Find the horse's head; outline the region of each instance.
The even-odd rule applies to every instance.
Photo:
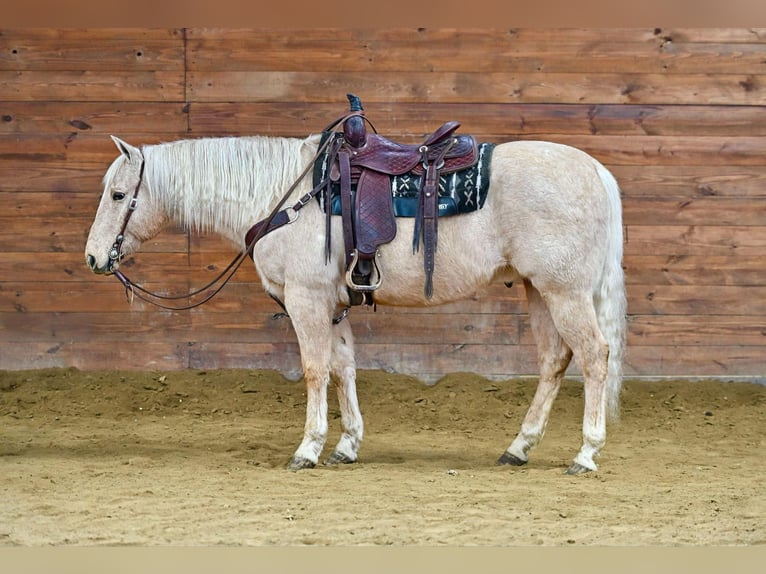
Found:
[[[90,231],[85,250],[86,263],[95,273],[110,274],[118,268],[121,259],[137,250],[142,242],[155,236],[165,224],[166,217],[163,211],[157,208],[144,177],[145,160],[141,150],[113,136],[112,137],[120,152],[104,176],[104,189],[100,204]]]

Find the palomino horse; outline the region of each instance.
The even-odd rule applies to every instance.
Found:
[[[528,453],[543,437],[553,402],[573,356],[584,378],[583,444],[566,473],[575,474],[597,469],[594,459],[605,443],[607,416],[618,416],[626,322],[620,190],[613,176],[594,158],[575,148],[547,142],[520,141],[496,145],[490,166],[490,189],[482,209],[457,217],[441,218],[431,299],[423,295],[424,273],[421,255],[412,253],[413,218],[398,219],[399,232],[393,241],[381,246],[377,260],[384,281],[373,297],[377,305],[412,306],[436,305],[467,297],[492,281],[524,281],[531,326],[538,347],[539,385],[517,436],[497,462],[516,466],[528,462]],[[86,263],[97,274],[115,273],[122,258],[133,253],[171,221],[190,228],[219,234],[241,249],[248,229],[267,215],[314,157],[321,138],[316,134],[305,139],[269,137],[206,138],[135,147],[115,137],[120,154],[104,175],[104,192],[86,244]],[[309,201],[295,221],[264,236],[254,247],[253,259],[265,290],[284,304],[297,335],[307,393],[307,413],[304,436],[287,467],[292,470],[315,467],[328,435],[327,390],[331,380],[336,388],[341,412],[342,436],[326,463],[356,462],[364,429],[357,399],[354,343],[349,320],[335,320],[349,305],[340,217],[332,217],[330,257],[325,254],[325,215],[319,201]],[[312,185],[304,180],[292,191],[295,198],[306,194]]]

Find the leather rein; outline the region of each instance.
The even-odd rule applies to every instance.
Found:
[[[253,226],[247,236],[247,244],[244,250],[237,254],[224,270],[206,285],[188,293],[176,295],[164,295],[153,292],[133,282],[117,268],[113,274],[125,288],[127,301],[132,303],[135,296],[144,301],[163,309],[175,311],[189,310],[201,306],[217,295],[230,280],[247,257],[251,254],[256,243],[269,232],[285,224],[294,222],[297,217],[297,212],[326,186],[326,182],[322,182],[298,200],[296,204],[284,210],[281,209],[289,197],[312,170],[315,162],[322,154],[334,138],[327,138],[325,142],[319,146],[314,156],[267,217]],[[109,252],[110,266],[121,259],[121,248],[127,226],[138,204],[138,193],[144,178],[145,162],[142,156],[139,178],[134,191],[122,226]],[[349,112],[331,123],[323,131],[332,131],[351,117],[360,116],[369,123],[368,119],[364,117],[363,112]],[[177,301],[197,296],[211,289],[199,302],[182,305],[171,305],[161,301]]]

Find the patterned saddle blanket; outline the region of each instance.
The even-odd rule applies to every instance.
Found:
[[[438,216],[442,217],[468,213],[481,209],[485,203],[489,186],[490,164],[495,143],[480,143],[478,147],[478,160],[476,164],[466,169],[440,175],[438,189]],[[424,183],[424,174],[422,170],[415,170],[402,175],[390,175],[389,179],[395,217],[416,217],[420,193]],[[313,185],[319,185],[324,179],[330,168],[329,150],[315,162],[313,172]],[[340,183],[334,182],[331,186],[331,207],[333,215],[341,215]],[[316,195],[321,205],[325,205],[324,192]],[[352,181],[352,194],[356,191],[356,181]]]

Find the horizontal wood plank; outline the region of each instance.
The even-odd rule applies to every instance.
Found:
[[[130,303],[126,297],[125,290],[116,278],[94,277],[91,282],[22,283],[10,282],[4,283],[0,292],[0,311],[11,311],[32,317],[43,318],[45,313],[121,313],[128,320],[138,320],[145,314],[154,316],[171,312],[158,309],[137,297]],[[167,295],[188,292],[188,286],[175,284],[156,288],[161,293]]]
[[[580,136],[557,136],[553,138],[543,138],[576,147],[592,155],[607,166],[622,165],[701,165],[748,166],[763,166],[763,155],[766,151],[766,137],[716,137],[698,136],[694,137],[676,136],[648,136],[635,138],[626,136],[602,136],[598,137]],[[535,139],[524,136],[520,139]]]
[[[766,267],[763,263],[763,255],[743,255],[735,252],[729,255],[630,255],[625,257],[623,261],[626,283],[632,285],[710,285],[757,286],[766,284]]]
[[[46,217],[28,217],[20,218],[2,215],[0,219],[0,251],[33,253],[42,251],[65,252],[75,253],[84,251],[85,246],[93,218],[60,216]],[[187,237],[185,233],[177,232],[163,232],[154,239],[146,242],[141,247],[142,251],[178,252],[187,250]]]
[[[766,105],[766,76],[749,74],[709,75],[700,74],[678,75],[619,73],[604,74],[570,73],[511,73],[491,72],[482,74],[466,72],[423,73],[419,72],[343,72],[190,71],[187,77],[188,100],[192,102],[292,101],[303,102],[311,101],[330,102],[337,101],[338,94],[355,93],[365,101],[467,103],[544,103],[552,101],[577,104],[695,104],[718,105]]]
[[[656,29],[656,34],[669,37],[672,41],[679,42],[695,42],[699,43],[714,42],[723,42],[731,44],[748,43],[766,43],[766,28],[693,28],[672,27],[665,29],[660,28]]]
[[[11,159],[4,160],[0,158],[0,194],[11,195],[17,192],[67,193],[72,192],[89,192],[92,198],[91,205],[95,208],[103,190],[102,178],[108,167],[109,163],[103,163],[93,164],[88,161],[88,168],[81,164],[79,169],[74,166],[59,167],[49,164],[44,160],[31,163],[27,155],[25,160],[15,162]]]
[[[686,377],[720,377],[725,379],[731,377],[751,377],[756,380],[763,380],[763,360],[762,347],[735,346],[713,346],[681,347],[670,345],[652,346],[631,348],[626,356],[624,371],[627,376],[657,377],[658,372],[663,376]]]
[[[0,71],[0,101],[55,101],[61,99],[73,101],[107,101],[180,102],[184,101],[184,71],[127,71],[121,70],[95,71],[90,69],[81,71]]]
[[[719,317],[703,316],[665,316],[661,317],[637,315],[631,318],[629,323],[628,352],[635,348],[648,346],[653,347],[664,345],[683,347],[704,347],[713,348],[719,346],[731,347],[736,346],[763,347],[766,343],[766,318],[762,316],[739,316],[735,315]]]
[[[145,250],[122,262],[122,269],[136,283],[144,285],[151,289],[168,289],[179,283],[185,287],[186,283],[202,286],[214,278],[233,259],[234,253],[222,253],[208,257],[206,253],[178,251],[173,252]],[[79,282],[87,284],[97,281],[106,281],[108,278],[95,276],[85,264],[84,244],[81,249],[71,252],[23,252],[0,252],[0,275],[5,281],[14,282],[18,281],[33,283]],[[230,285],[240,283],[258,283],[258,278],[252,262],[246,260],[230,281]],[[48,287],[53,290],[55,286]]]
[[[189,345],[185,343],[154,341],[145,340],[138,343],[117,345],[112,342],[101,343],[97,341],[74,343],[41,340],[37,342],[17,342],[3,343],[3,353],[0,357],[0,369],[15,370],[74,367],[82,370],[105,369],[147,370],[168,371],[186,369],[189,365]]]
[[[127,70],[134,72],[145,70],[183,70],[184,62],[183,31],[179,29],[113,28],[77,29],[34,28],[30,29],[0,29],[0,70],[75,70],[96,70],[100,71]]]
[[[119,153],[114,143],[108,135],[91,135],[86,132],[69,131],[52,134],[14,134],[0,135],[0,168],[12,167],[10,164],[27,162],[31,165],[42,163],[53,168],[86,169],[97,169],[100,178]],[[148,134],[140,140],[127,141],[138,147],[148,144],[155,144],[163,141],[163,134]]]
[[[445,120],[461,121],[460,132],[474,134],[481,139],[487,134],[505,133],[510,138],[516,135],[627,135],[634,136],[653,135],[766,136],[766,108],[759,106],[728,106],[722,107],[698,105],[653,106],[636,104],[553,104],[485,103],[481,105],[454,103],[363,102],[367,116],[381,133],[393,139],[418,139],[431,132]],[[192,102],[189,107],[190,133],[197,136],[208,136],[238,134],[256,134],[301,137],[318,132],[344,111],[344,101],[339,98],[333,103],[299,102]]]
[[[664,315],[735,316],[746,315],[762,317],[766,320],[766,286],[718,286],[696,285],[627,285],[629,313],[635,315]]]
[[[636,225],[627,229],[626,237],[625,254],[630,255],[673,255],[677,256],[690,255],[731,255],[735,253],[746,256],[756,256],[762,254],[766,245],[766,231],[765,227],[719,226]]]
[[[766,166],[723,166],[697,165],[693,166],[677,165],[657,165],[649,164],[642,166],[614,165],[608,166],[619,182],[623,196],[649,197],[656,196],[715,196],[726,197],[733,196],[750,198],[756,203],[766,196]]]
[[[694,42],[685,37],[654,33],[654,30],[625,30],[601,29],[534,32],[529,30],[441,29],[412,29],[387,30],[261,30],[244,33],[191,29],[188,34],[189,68],[194,71],[216,70],[221,59],[225,59],[228,70],[254,70],[297,71],[309,69],[324,72],[342,71],[347,72],[417,70],[421,72],[593,72],[608,73],[630,69],[637,72],[712,73],[749,73],[765,67],[762,59],[763,47],[755,34],[748,43],[715,42],[713,37],[704,42]]]
[[[127,102],[64,102],[42,101],[0,101],[0,135],[15,134],[28,134],[32,135],[82,133],[142,138],[148,133],[160,134],[164,137],[168,134],[177,134],[178,138],[183,137],[187,129],[188,116],[184,103],[148,102],[143,103]]]
[[[496,38],[505,36],[522,45],[538,45],[545,46],[553,42],[568,43],[572,45],[590,45],[597,41],[659,44],[669,39],[675,42],[696,43],[766,43],[766,28],[751,27],[743,28],[686,28],[682,27],[654,28],[630,27],[574,28],[513,28],[505,30],[479,28],[473,29],[388,27],[379,29],[327,28],[306,29],[302,28],[284,28],[279,30],[259,28],[194,28],[186,29],[188,39],[190,43],[204,39],[210,41],[247,41],[253,38],[265,38],[269,41],[275,41],[272,36],[278,36],[281,41],[301,43],[307,35],[318,40],[335,41],[341,45],[346,38],[377,38],[382,42],[396,43],[415,36],[430,37],[435,35],[442,36],[460,33]]]
[[[766,221],[766,201],[756,202],[749,198],[733,198],[704,195],[703,196],[665,197],[627,197],[623,202],[623,221],[627,226],[644,224],[661,225],[714,225],[763,226]]]
[[[103,342],[111,342],[117,345],[130,342],[142,342],[148,340],[183,342],[194,338],[189,314],[171,313],[113,313],[97,311],[84,313],[64,312],[31,313],[26,312],[0,313],[0,320],[5,328],[0,331],[0,344],[27,342],[32,343],[45,339],[67,343],[83,343],[95,340]]]

